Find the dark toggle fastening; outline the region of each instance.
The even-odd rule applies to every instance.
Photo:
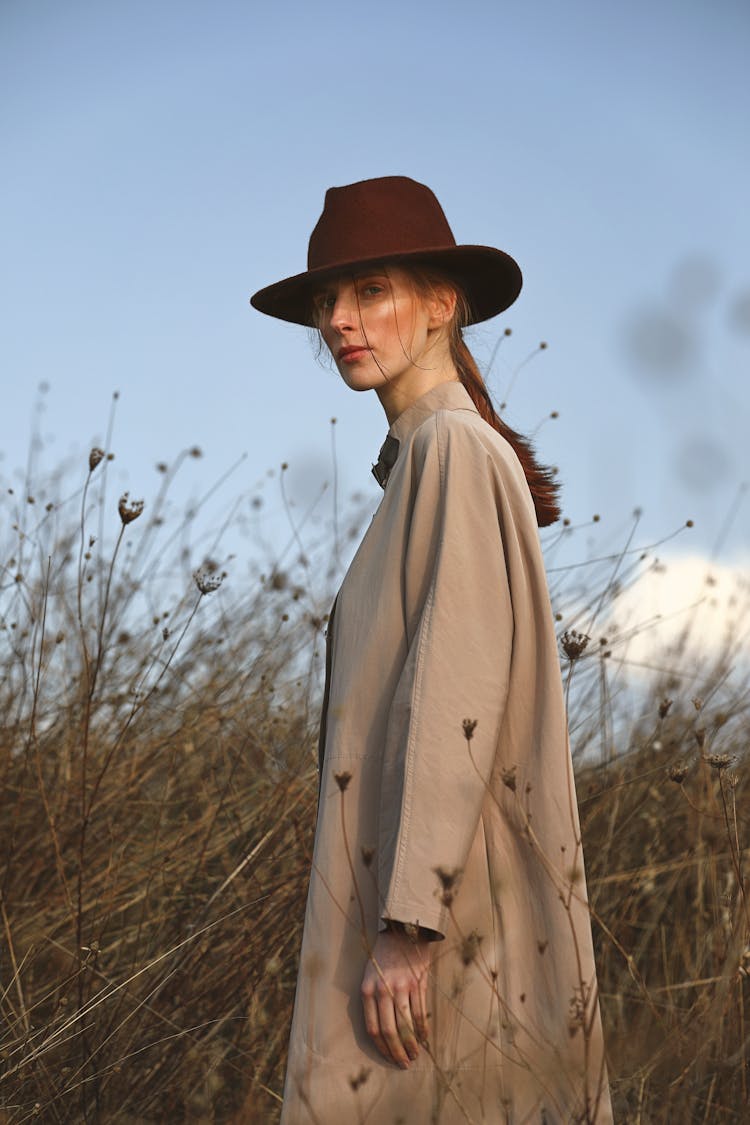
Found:
[[[375,478],[382,488],[385,488],[390,472],[397,459],[399,450],[399,441],[391,435],[388,434],[380,450],[378,460],[372,467],[372,472]]]

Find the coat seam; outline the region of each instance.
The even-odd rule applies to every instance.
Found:
[[[424,619],[420,632],[415,663],[414,680],[411,698],[411,712],[414,717],[407,739],[404,773],[404,792],[402,808],[402,825],[405,830],[399,831],[399,845],[391,887],[390,898],[397,898],[402,881],[402,868],[406,847],[406,840],[410,827],[414,770],[414,747],[421,718],[419,711],[423,672],[423,659],[433,613],[435,586],[437,578],[437,560],[425,605]],[[433,415],[435,422],[439,479],[439,494],[442,502],[444,482],[444,467],[441,443],[440,418],[440,411],[436,411]],[[442,546],[442,531],[441,538],[437,545],[438,557]],[[420,922],[420,919],[408,919],[408,921]]]

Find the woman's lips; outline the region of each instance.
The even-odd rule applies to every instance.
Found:
[[[362,346],[348,346],[340,349],[337,357],[340,362],[347,363],[351,363],[363,358],[369,354],[369,349]]]

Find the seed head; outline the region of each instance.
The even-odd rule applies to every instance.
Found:
[[[129,493],[125,492],[121,497],[118,504],[118,510],[122,524],[127,525],[136,519],[142,514],[144,507],[144,501],[141,500],[129,502]]]
[[[220,587],[224,579],[224,573],[217,573],[208,569],[200,568],[193,573],[193,579],[200,594],[204,595],[212,593]]]
[[[346,791],[351,780],[352,775],[348,770],[334,775],[337,785],[342,793]]]
[[[673,700],[665,696],[660,703],[658,711],[660,719],[664,719],[668,713],[672,706]]]
[[[474,719],[463,719],[463,729],[466,740],[470,742],[472,740],[474,732],[476,728],[478,720]]]
[[[89,457],[89,471],[92,473],[105,457],[105,453],[100,447],[93,447],[90,452]]]
[[[472,930],[468,935],[463,938],[460,948],[460,955],[462,963],[467,967],[475,961],[482,941],[482,937],[476,930]]]
[[[680,763],[670,767],[668,774],[670,780],[679,785],[682,784],[689,771],[689,767],[687,763]]]
[[[734,760],[734,757],[727,754],[714,754],[706,756],[706,760],[711,767],[715,769],[720,773],[731,765]]]
[[[364,1085],[368,1079],[371,1071],[370,1068],[363,1065],[357,1074],[349,1077],[349,1083],[352,1090],[356,1093],[360,1087]]]
[[[501,777],[504,785],[511,791],[515,792],[517,783],[516,774],[516,765],[501,770]]]
[[[591,638],[587,635],[574,629],[564,631],[560,639],[560,643],[564,653],[568,660],[572,663],[579,659],[585,650]]]
[[[362,846],[361,851],[362,860],[365,867],[368,868],[371,866],[374,854],[374,847]]]
[[[440,867],[433,869],[440,882],[442,889],[441,901],[446,907],[450,907],[454,899],[462,872],[460,868],[447,869]]]

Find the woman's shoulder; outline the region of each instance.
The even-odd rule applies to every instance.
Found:
[[[420,460],[434,458],[438,465],[459,468],[465,463],[475,468],[482,466],[486,471],[494,469],[502,474],[525,484],[525,475],[514,449],[502,435],[483,419],[476,409],[467,407],[458,409],[440,408],[422,421],[413,434],[414,453]]]

